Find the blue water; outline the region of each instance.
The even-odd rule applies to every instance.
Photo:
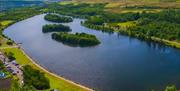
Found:
[[[156,44],[138,40],[134,38],[130,38],[126,36],[119,35],[115,33],[113,34],[104,33],[90,29],[84,27],[79,24],[82,19],[74,19],[73,23],[68,23],[64,24],[71,27],[73,33],[78,32],[84,32],[96,35],[101,42],[101,44],[97,46],[91,47],[83,47],[85,48],[77,47],[72,47],[65,45],[60,42],[55,41],[51,39],[51,33],[43,34],[42,31],[42,26],[52,22],[44,21],[44,14],[42,14],[17,23],[5,29],[4,34],[11,38],[15,41],[22,44],[22,46],[28,54],[44,67],[53,72],[73,81],[92,88],[99,91],[151,91],[153,88],[156,91],[160,91],[164,89],[166,85],[173,84],[180,86],[180,50]]]

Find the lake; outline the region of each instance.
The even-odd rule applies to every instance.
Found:
[[[6,29],[5,28],[4,34],[12,39],[18,43],[22,43],[22,47],[26,52],[26,53],[38,62],[41,65],[47,69],[59,75],[76,82],[94,89],[100,91],[151,91],[153,88],[156,91],[160,91],[164,89],[166,85],[175,84],[180,87],[180,50],[150,42],[141,41],[135,38],[131,38],[127,36],[120,35],[115,33],[111,34],[105,33],[84,27],[79,23],[84,20],[75,18],[72,23],[63,23],[71,27],[73,33],[78,32],[83,32],[95,35],[101,42],[101,44],[96,46],[90,47],[72,47],[61,43],[51,39],[51,33],[42,34],[42,26],[46,24],[52,24],[44,19],[44,14],[38,15],[28,19],[24,20],[12,25]]]

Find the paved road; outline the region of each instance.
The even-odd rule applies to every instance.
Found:
[[[11,68],[16,74],[16,75],[19,79],[21,85],[23,85],[23,82],[22,84],[23,80],[23,71],[21,70],[19,65],[17,66],[11,62],[8,62],[8,63]]]

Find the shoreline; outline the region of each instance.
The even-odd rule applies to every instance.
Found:
[[[85,91],[95,91],[92,89],[82,85],[75,82],[62,77],[56,74],[49,71],[41,66],[28,55],[27,54],[24,50],[24,49],[20,47],[21,48],[19,48],[22,52],[31,62],[45,73],[46,73],[52,76],[65,81],[71,84],[79,87],[83,89],[85,89]]]
[[[117,29],[113,28],[106,27],[104,28],[108,28],[104,30],[103,29],[102,30],[103,26],[99,25],[101,26],[95,25],[87,24],[83,24],[81,25],[87,28],[92,29],[93,29],[97,31],[105,32],[110,33],[118,33],[122,35],[126,35],[127,37],[131,37],[128,33],[127,31]],[[173,48],[180,49],[180,43],[175,41],[165,40],[167,39],[163,39],[156,37],[152,36],[151,35],[150,40],[155,43],[162,44],[165,46],[172,47]],[[140,37],[139,38],[138,34],[135,34],[134,36],[133,34],[133,38],[139,39]],[[143,41],[148,41],[145,39],[143,39]],[[147,37],[145,34],[144,36],[147,38]],[[93,27],[95,26],[96,28]]]
[[[28,58],[30,62],[41,71],[44,73],[46,73],[46,75],[52,76],[52,77],[63,81],[72,85],[74,85],[74,86],[82,89],[82,91],[94,91],[94,90],[86,86],[84,86],[71,80],[67,79],[48,70],[36,62],[32,57],[27,54],[21,46],[17,44],[14,40],[10,38],[15,44],[15,46],[13,47],[3,47],[2,50],[8,49],[11,48],[16,48],[20,50],[23,54],[23,55],[27,57],[27,60]],[[1,30],[3,31],[8,27],[20,21],[15,21],[17,22],[14,22],[8,25],[3,29]],[[4,36],[4,32],[3,34],[5,39],[8,39],[9,37],[5,35]],[[32,16],[30,17],[35,17],[33,16]],[[39,15],[38,13],[37,15]],[[23,20],[25,20],[24,18]],[[21,63],[20,65],[22,65]],[[59,90],[61,91],[61,89]]]

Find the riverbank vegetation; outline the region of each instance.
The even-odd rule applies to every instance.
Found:
[[[179,22],[180,18],[180,10],[170,10],[172,9],[164,11],[157,13],[145,13],[147,12],[141,13],[133,13],[123,14],[119,14],[119,17],[123,17],[122,19],[117,17],[116,16],[116,20],[111,16],[104,15],[100,16],[93,16],[83,23],[84,26],[95,29],[109,32],[109,30],[111,30],[124,34],[128,35],[132,37],[136,37],[143,40],[149,40],[154,41],[168,45],[178,48],[180,48],[180,26]],[[133,23],[129,23],[129,21],[136,21]],[[169,41],[173,41],[171,42],[165,42],[165,40]],[[161,40],[157,40],[157,38],[159,39]],[[176,44],[173,43],[176,42]],[[116,23],[117,22],[119,23]],[[115,24],[112,24],[113,23]],[[110,29],[107,29],[108,28]]]
[[[38,14],[43,13],[39,10],[43,7],[41,6],[36,6],[32,7],[18,8],[16,8],[5,11],[0,12],[0,47],[5,47],[10,46],[6,43],[8,42],[12,42],[13,41],[8,38],[2,33],[4,29],[11,25],[12,24],[13,24],[21,20],[23,20]]]
[[[73,21],[74,20],[70,17],[62,16],[55,14],[48,14],[46,15],[45,15],[44,19],[48,21],[59,23],[68,23]]]
[[[179,91],[175,85],[168,85],[170,86],[166,86],[165,91]]]
[[[48,25],[44,25],[42,31],[43,33],[52,32],[68,32],[72,31],[69,26],[67,26],[60,24],[46,24]]]
[[[50,87],[48,77],[47,79],[44,75],[44,73],[43,73],[38,70],[34,69],[30,66],[28,65],[26,65],[24,66],[23,67],[24,81],[25,85],[33,86],[34,87],[38,90],[40,90],[49,89]]]
[[[63,42],[65,44],[71,45],[74,46],[82,46],[80,47],[92,46],[100,44],[100,42],[96,37],[96,36],[84,33],[80,33],[70,34],[62,32],[63,33],[53,33],[52,35],[52,39],[56,39],[55,40]]]

